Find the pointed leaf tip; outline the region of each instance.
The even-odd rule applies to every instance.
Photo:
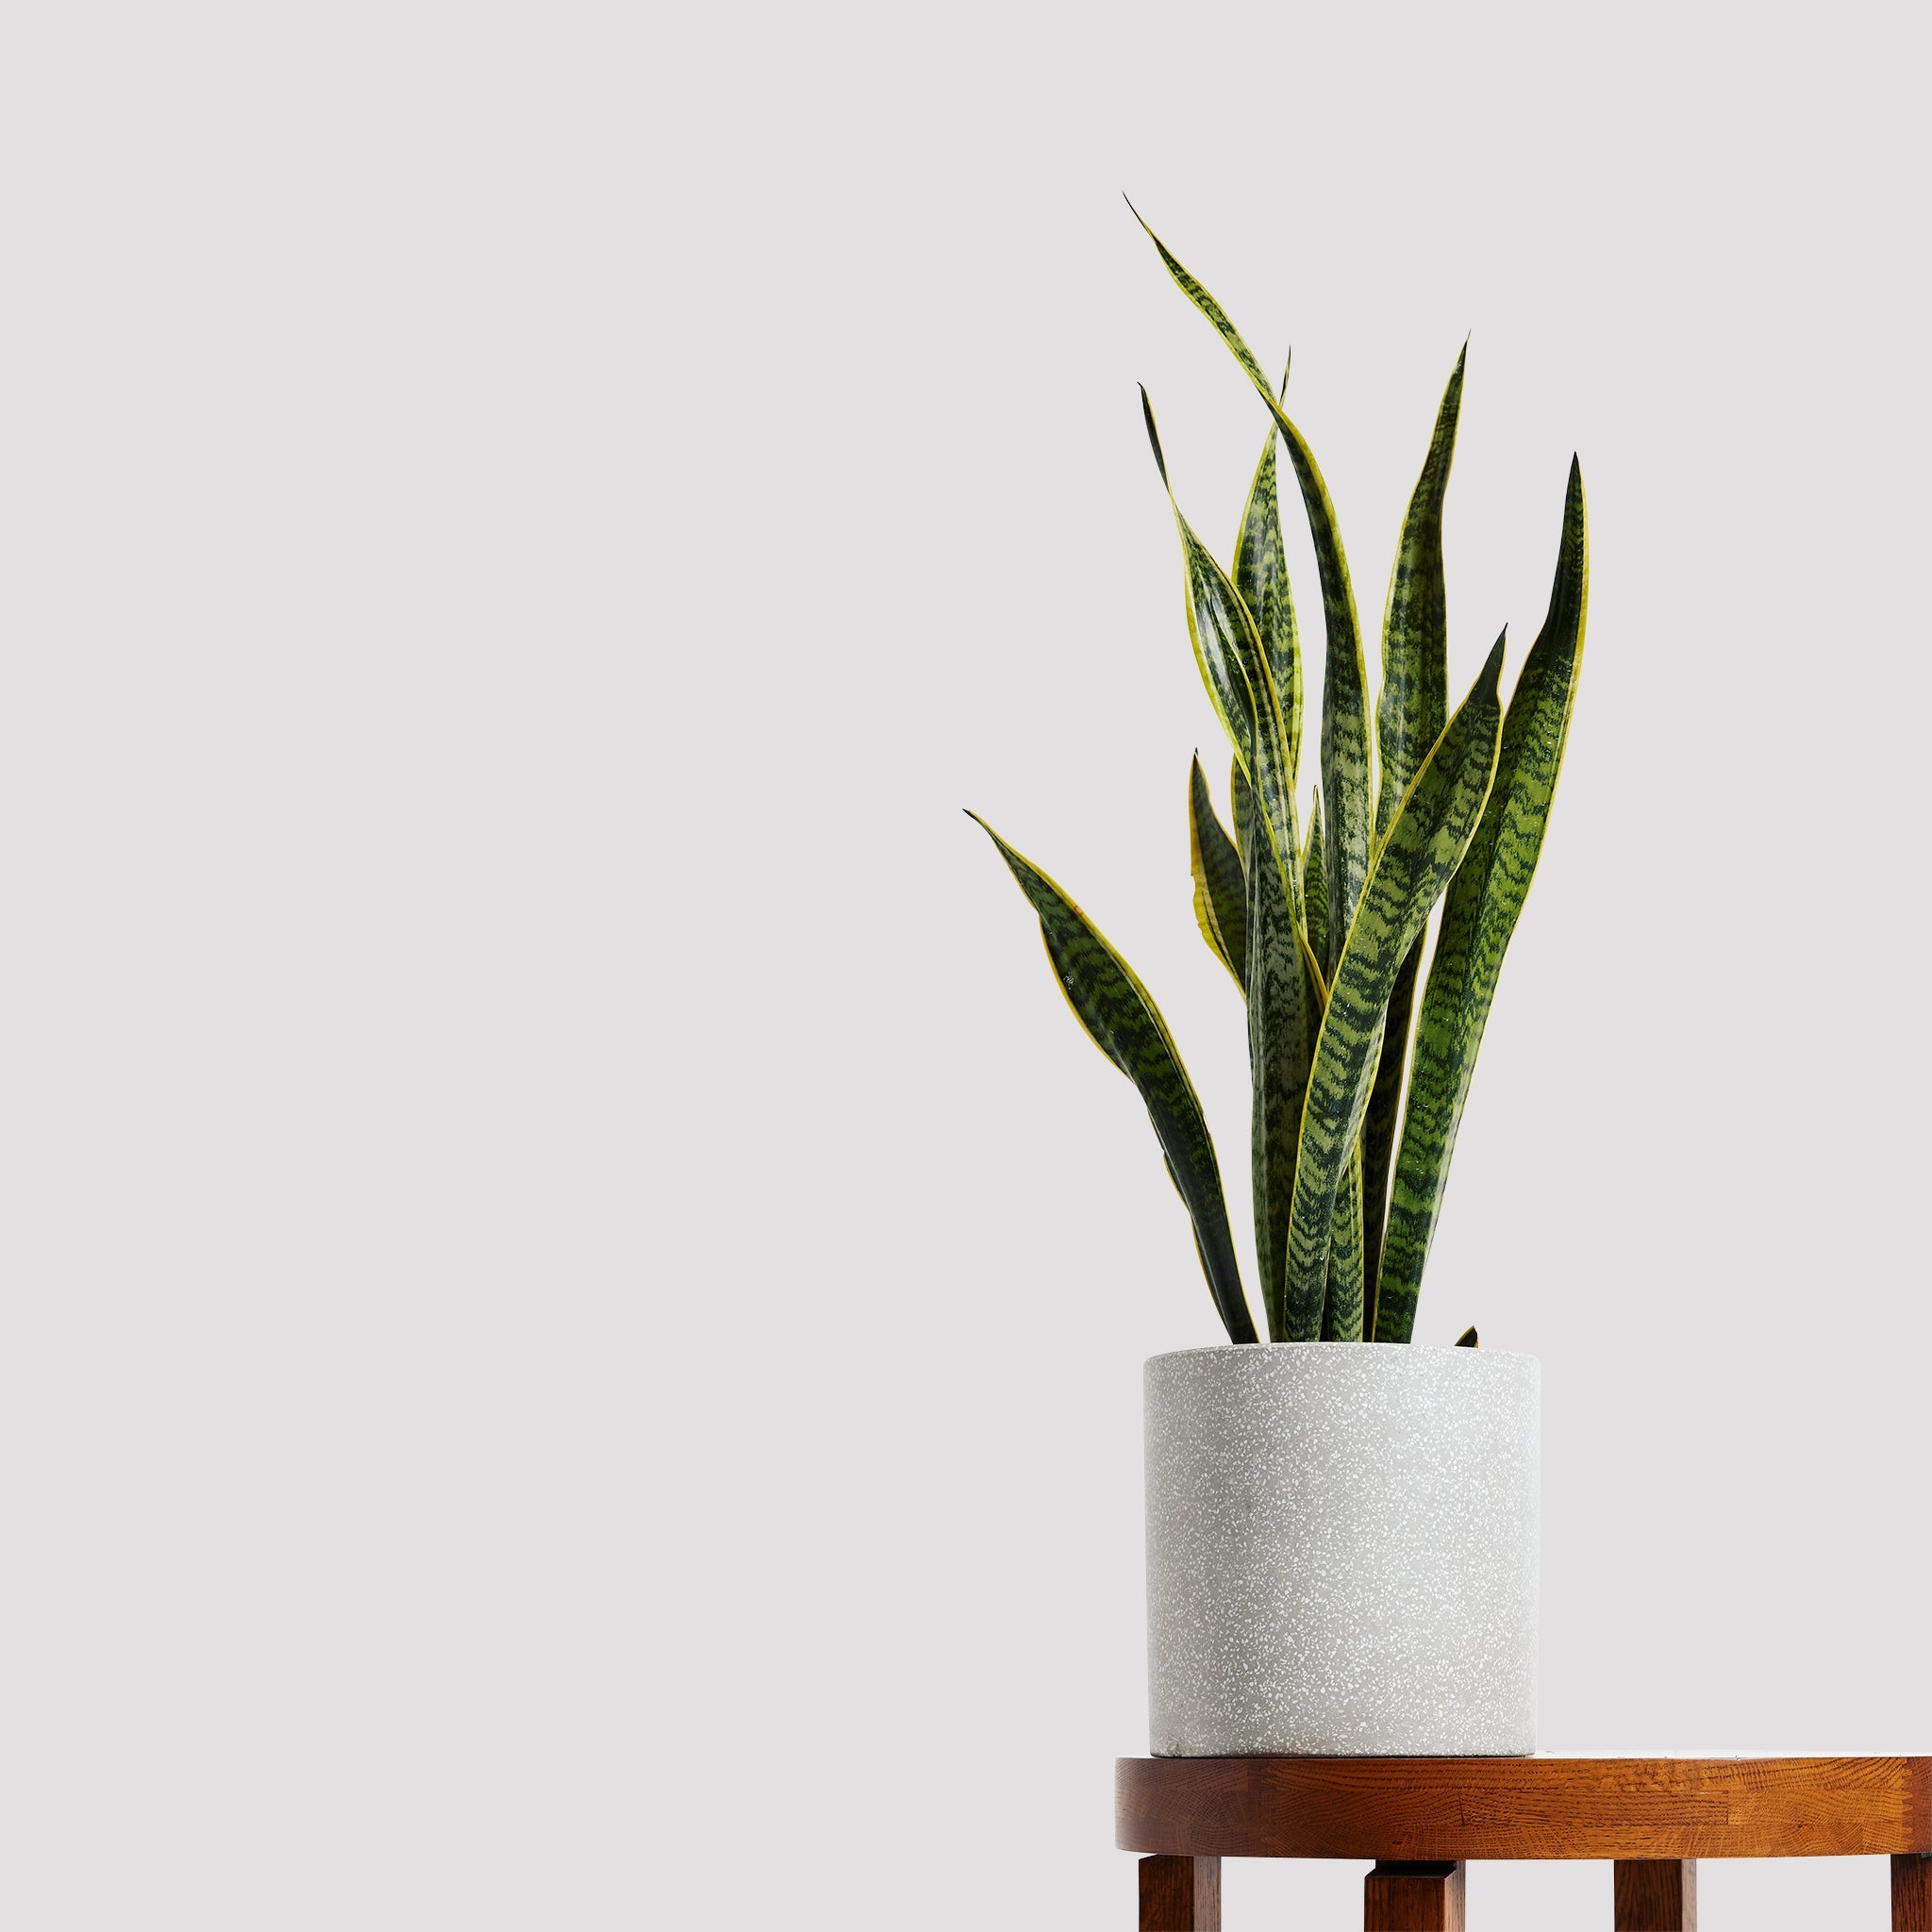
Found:
[[[1493,695],[1497,691],[1505,657],[1507,628],[1506,625],[1492,647],[1477,681],[1478,687],[1486,683]]]
[[[1145,425],[1153,453],[1163,485],[1171,490],[1161,444],[1149,395],[1144,385],[1137,385],[1140,390]]]

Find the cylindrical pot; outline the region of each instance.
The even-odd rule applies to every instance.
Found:
[[[1151,1750],[1157,1755],[1525,1755],[1535,1751],[1540,1457],[1540,1367],[1535,1357],[1485,1349],[1330,1342],[1223,1346],[1156,1356],[1144,1365]]]

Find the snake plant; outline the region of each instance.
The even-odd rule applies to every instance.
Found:
[[[1148,229],[1167,272],[1232,353],[1267,409],[1266,436],[1226,570],[1190,525],[1174,495],[1150,400],[1141,392],[1145,426],[1179,536],[1187,625],[1199,672],[1232,748],[1230,831],[1218,816],[1197,755],[1189,774],[1188,808],[1194,912],[1204,939],[1245,996],[1252,1093],[1252,1191],[1260,1299],[1270,1340],[1407,1342],[1469,1085],[1500,971],[1539,858],[1567,736],[1583,644],[1588,586],[1587,524],[1580,469],[1572,458],[1549,610],[1505,708],[1499,690],[1506,641],[1499,637],[1462,703],[1450,712],[1441,520],[1461,401],[1466,346],[1452,371],[1400,535],[1382,621],[1382,683],[1372,724],[1359,624],[1334,508],[1312,453],[1257,359],[1221,306]],[[1139,1091],[1191,1225],[1210,1295],[1233,1342],[1259,1340],[1242,1283],[1212,1138],[1174,1041],[1146,987],[1063,889],[981,821],[1036,913],[1057,980],[1088,1035]],[[1318,770],[1303,834],[1297,806],[1305,680],[1280,525],[1276,447],[1286,448],[1313,541],[1325,625]],[[1422,971],[1426,927],[1440,899],[1443,906],[1425,978]]]

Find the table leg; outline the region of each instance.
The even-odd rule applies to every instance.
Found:
[[[1696,1860],[1641,1860],[1618,1859],[1614,1866],[1614,1932],[1696,1932]]]
[[[1215,1857],[1151,1856],[1139,1860],[1140,1904],[1140,1932],[1221,1932],[1221,1860]]]
[[[1894,1932],[1932,1932],[1932,1858],[1916,1853],[1890,1857],[1892,1914],[1891,1923]]]
[[[1365,1881],[1365,1932],[1464,1932],[1466,1871],[1462,1861],[1403,1862],[1379,1860]]]

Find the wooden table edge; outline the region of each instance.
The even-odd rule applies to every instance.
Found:
[[[1122,1850],[1154,1855],[1388,1859],[1647,1859],[1932,1854],[1932,1757],[1862,1757],[1348,1758],[1327,1757],[1120,1758],[1116,1767],[1116,1843]]]

